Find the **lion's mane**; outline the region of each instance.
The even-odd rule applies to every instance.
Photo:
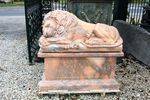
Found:
[[[43,25],[43,35],[46,37],[66,37],[67,34],[70,33],[71,29],[72,29],[77,26],[78,26],[78,18],[74,15],[73,14],[66,11],[58,10],[54,10],[56,11],[52,11],[46,14],[44,18]]]

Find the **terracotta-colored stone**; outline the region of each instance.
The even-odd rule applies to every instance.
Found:
[[[117,47],[122,45],[122,39],[121,39],[117,30],[115,27],[104,24],[99,23],[97,24],[93,24],[85,22],[79,19],[74,15],[73,14],[66,11],[57,10],[55,11],[49,12],[45,17],[43,23],[43,34],[40,39],[39,41],[41,49],[44,51],[42,52],[57,52],[69,50],[75,50],[79,49],[82,50],[86,50],[94,48],[103,48],[108,49]]]
[[[115,71],[116,57],[123,56],[122,47],[122,40],[116,28],[103,24],[97,23],[99,24],[93,24],[84,22],[79,19],[74,15],[68,12],[64,11],[57,10],[49,13],[45,16],[43,23],[43,34],[39,40],[40,46],[40,50],[37,56],[44,58],[44,71],[43,78],[41,82],[39,82],[39,93],[43,94],[48,93],[82,93],[111,92],[119,92],[119,84],[115,80]]]

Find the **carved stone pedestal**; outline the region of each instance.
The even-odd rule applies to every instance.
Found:
[[[37,56],[45,58],[44,59],[44,73],[42,81],[39,82],[39,94],[46,94],[51,93],[49,94],[61,93],[59,94],[68,93],[102,93],[115,92],[119,92],[119,85],[115,79],[115,71],[116,57],[124,56],[122,52],[107,52],[101,53],[97,52],[83,53],[56,53],[45,53],[39,52]]]
[[[123,41],[120,36],[119,33],[115,27],[100,23],[94,24],[85,22],[81,20],[71,13],[66,11],[56,10],[57,11],[52,11],[45,15],[43,23],[43,34],[39,40],[40,52],[39,50],[38,56],[44,58],[44,71],[43,80],[39,84],[39,93],[44,94],[51,93],[49,94],[58,93],[93,93],[104,92],[102,93],[111,92],[119,92],[119,84],[115,80],[115,71],[116,57],[123,56],[122,49],[122,45]]]

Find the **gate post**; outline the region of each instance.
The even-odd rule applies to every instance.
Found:
[[[113,14],[114,12],[113,17],[113,21],[116,20],[122,20],[126,21],[127,16],[128,2],[130,0],[115,0],[114,10]]]
[[[27,39],[28,49],[28,53],[29,63],[30,65],[34,63],[37,53],[39,49],[38,42],[38,40],[41,35],[41,30],[42,20],[41,5],[41,0],[24,0],[25,4],[25,10],[26,26]]]

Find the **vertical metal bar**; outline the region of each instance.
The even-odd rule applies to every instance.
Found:
[[[143,4],[146,2],[144,1],[145,2],[141,1],[139,3],[140,12],[139,10],[139,20],[138,18],[139,22],[140,24],[141,22],[143,10]]]
[[[135,1],[131,0],[130,4],[131,3],[130,11],[129,11],[131,15],[130,18],[130,25],[134,14],[134,9],[133,11],[134,6],[134,2]]]
[[[64,5],[64,1],[63,3],[64,0],[62,0],[61,2],[62,6],[61,4],[61,10],[63,10]]]
[[[31,51],[30,38],[30,34],[29,36],[30,32],[29,34],[28,21],[29,23],[27,12],[28,14],[27,10],[28,11],[29,4],[28,6],[29,1],[28,0],[24,0],[25,10],[25,14],[26,26],[26,30],[27,40],[28,52],[29,64],[30,64],[34,63],[32,62]]]
[[[52,10],[56,9],[54,7],[54,0],[52,0]]]
[[[140,20],[141,15],[140,11],[141,13],[141,4],[140,6],[141,2],[142,1],[138,1],[137,12],[137,14],[136,21],[138,25]]]
[[[134,3],[134,12],[133,19],[135,22],[135,16],[136,16],[135,12],[136,6],[135,0],[133,1]]]
[[[131,24],[131,20],[133,16],[133,2],[132,4],[133,0],[131,0],[130,3],[129,14],[130,14],[129,21],[130,25]]]
[[[57,0],[55,2],[55,10],[57,10],[58,6]]]
[[[54,10],[56,10],[56,4],[55,0],[54,1]]]
[[[42,26],[43,16],[42,18],[43,14],[43,11],[42,0],[40,0],[40,15],[41,19],[40,17],[41,24]],[[41,29],[41,34],[42,32],[42,27],[40,27]]]
[[[52,0],[50,0],[50,11],[52,11]]]
[[[137,7],[136,14],[137,12],[136,21],[136,25],[139,24],[140,12],[139,14],[140,10],[140,1],[137,1]]]
[[[60,11],[61,1],[62,0],[58,0],[59,8]]]
[[[136,26],[137,22],[138,13],[139,5],[139,0],[135,0],[135,17],[134,15],[135,23],[134,23]]]
[[[133,11],[134,5],[133,0],[131,0],[130,4],[129,13],[131,14],[130,19],[130,23],[131,25],[131,21],[133,17],[134,9]]]
[[[52,10],[56,9],[55,8],[55,1],[53,0],[52,4],[53,8]]]
[[[138,16],[136,20],[137,20],[138,24],[140,24],[141,16],[142,18],[141,14],[142,6],[141,5],[142,1],[139,1],[138,4],[138,11],[137,12]]]
[[[132,14],[132,10],[131,9],[132,5],[131,0],[128,5],[128,9],[127,7],[128,11],[128,18],[127,22],[130,22]]]
[[[136,20],[138,23],[139,24],[141,20],[142,14],[142,9],[143,9],[142,5],[144,2],[139,0],[138,3],[137,16]]]
[[[62,10],[66,10],[66,0],[64,0],[64,9]]]
[[[57,0],[56,3],[57,6],[56,7],[57,11],[59,8],[59,0]]]
[[[63,6],[64,4],[63,9],[64,10],[66,10],[66,2],[65,4],[66,0],[63,0]]]
[[[66,4],[65,9],[66,11],[68,9],[67,0],[65,0],[65,6]]]

